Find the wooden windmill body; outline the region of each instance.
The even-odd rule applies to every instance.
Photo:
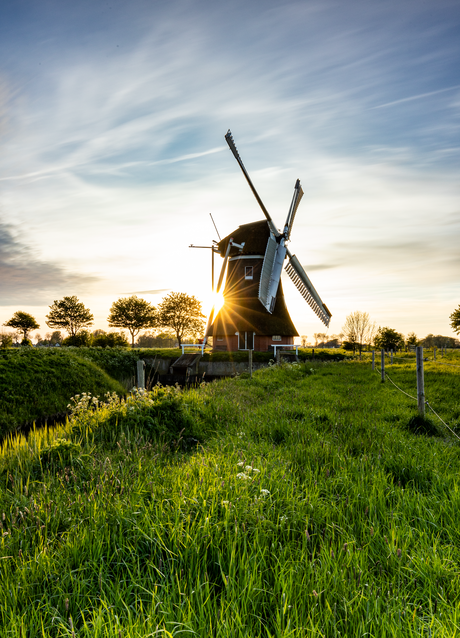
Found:
[[[285,259],[290,258],[285,269],[307,302],[327,327],[332,316],[319,296],[296,257],[290,253],[286,246],[289,240],[295,215],[303,193],[298,179],[296,183],[293,197],[283,232],[277,229],[253,185],[239,155],[229,130],[225,137],[247,180],[265,216],[264,220],[243,225],[217,243],[217,250],[224,259],[217,287],[217,293],[221,288],[226,274],[223,292],[224,304],[217,315],[212,311],[208,321],[206,337],[213,336],[213,350],[248,350],[267,351],[274,345],[291,345],[298,334],[286,307],[281,280],[281,274]]]

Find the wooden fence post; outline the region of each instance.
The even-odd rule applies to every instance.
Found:
[[[384,382],[385,382],[385,350],[383,349],[381,349],[381,381]]]
[[[423,348],[422,346],[416,346],[416,361],[417,383],[417,398],[419,415],[424,417],[425,413],[425,403],[424,380]]]
[[[249,372],[250,378],[252,378],[253,364],[252,366],[253,358],[253,350],[249,350],[248,355],[248,360]]]
[[[145,364],[144,360],[141,359],[137,361],[137,387],[143,389],[145,389]]]
[[[375,368],[375,352],[373,349],[372,354],[372,369],[374,372]]]

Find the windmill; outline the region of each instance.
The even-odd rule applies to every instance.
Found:
[[[224,259],[216,290],[218,295],[225,279],[224,304],[219,312],[211,311],[206,331],[206,337],[213,335],[213,348],[219,350],[253,349],[266,351],[275,341],[279,344],[292,344],[297,332],[290,317],[285,303],[281,280],[283,267],[305,300],[324,324],[329,327],[331,313],[323,302],[296,256],[290,252],[286,245],[290,240],[294,219],[303,194],[299,179],[295,183],[294,193],[283,230],[278,230],[255,188],[241,159],[229,129],[225,138],[265,216],[265,220],[242,225],[232,233],[217,244],[217,250]]]

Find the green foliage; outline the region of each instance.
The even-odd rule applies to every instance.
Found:
[[[201,302],[194,297],[183,293],[172,292],[163,299],[158,308],[158,321],[159,325],[169,328],[176,334],[177,340],[180,347],[184,338],[191,336],[196,339],[197,335],[202,335],[204,328],[204,322],[205,316],[202,312]]]
[[[158,334],[148,333],[143,334],[138,337],[136,345],[140,348],[170,348],[175,347],[177,342],[176,338],[174,334],[170,332],[163,332]]]
[[[134,340],[136,335],[143,329],[156,326],[157,318],[155,307],[145,300],[135,295],[127,298],[121,298],[112,304],[109,316],[107,320],[110,326],[128,329],[131,335],[132,341],[132,347],[134,347]]]
[[[6,333],[1,333],[0,336],[0,348],[9,348],[13,346],[13,340],[11,335]]]
[[[128,347],[129,343],[126,337],[123,333],[119,332],[115,332],[107,333],[99,332],[99,334],[93,336],[91,345],[94,347],[104,347],[108,348],[121,347]]]
[[[92,362],[82,359],[73,352],[51,348],[17,349],[0,350],[0,438],[26,424],[30,424],[34,421],[48,417],[64,420],[67,412],[69,400],[76,392],[87,391],[101,395],[108,391],[116,391],[123,395],[124,388]]]
[[[9,321],[2,325],[13,328],[23,333],[23,341],[28,339],[28,335],[31,330],[37,329],[40,327],[33,316],[31,314],[21,311],[17,311]]]
[[[458,445],[449,439],[413,435],[406,426],[417,405],[389,384],[382,384],[368,363],[346,362],[273,366],[254,374],[252,379],[235,378],[187,392],[157,388],[151,393],[135,393],[121,401],[111,394],[100,400],[88,393],[75,398],[69,424],[54,431],[38,430],[8,443],[0,452],[0,579],[0,637],[19,638],[24,635],[139,638],[155,634],[229,637],[380,636],[454,636],[457,630],[460,550],[460,455]],[[449,419],[458,408],[458,371],[426,365],[426,391],[442,408],[443,417]],[[415,381],[414,363],[393,366],[392,376],[408,392]]]
[[[83,328],[92,325],[93,321],[93,315],[76,296],[62,298],[62,300],[54,301],[50,307],[50,311],[47,317],[47,325],[52,328],[64,328],[73,338]]]
[[[439,348],[443,347],[450,348],[454,348],[459,347],[460,343],[457,339],[450,337],[439,335],[428,334],[420,343],[423,347],[428,348],[438,347]]]
[[[458,308],[453,311],[450,316],[450,321],[453,331],[457,333],[458,334],[460,334],[460,306],[459,304]]]
[[[397,332],[393,329],[387,327],[379,328],[376,335],[374,339],[374,344],[376,348],[380,349],[389,350],[393,349],[394,350],[404,347],[404,339],[403,335]]]
[[[87,330],[81,329],[77,334],[69,336],[62,341],[62,346],[69,347],[69,346],[76,347],[88,347],[92,345],[93,339],[91,333]]]
[[[406,345],[409,346],[415,347],[419,345],[419,341],[416,334],[414,332],[410,332],[412,333],[409,333],[406,339]]]

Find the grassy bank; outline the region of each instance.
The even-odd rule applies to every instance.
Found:
[[[0,552],[0,636],[177,636],[262,637],[348,636],[456,636],[460,615],[460,499],[458,442],[435,424],[429,436],[412,433],[416,403],[370,370],[369,363],[347,362],[274,367],[255,373],[253,379],[231,379],[184,393],[174,389],[161,389],[120,402],[114,395],[98,406],[89,396],[77,398],[68,428],[55,432],[44,430],[6,445],[0,453],[2,536]],[[459,376],[454,366],[440,384],[453,391],[436,394],[440,414],[458,433],[457,394]],[[413,388],[413,368],[394,366],[391,375],[405,390]],[[426,371],[426,391],[431,393],[441,368]]]
[[[95,364],[78,356],[78,351],[61,351],[57,349],[35,349],[22,348],[18,349],[0,350],[0,438],[9,432],[47,417],[64,419],[70,399],[75,393],[87,391],[97,395],[115,391],[122,394],[125,390],[121,385]]]

